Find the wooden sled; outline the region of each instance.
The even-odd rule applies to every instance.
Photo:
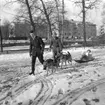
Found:
[[[85,63],[91,61],[95,60],[94,59],[93,57],[92,59],[84,61],[85,60],[74,60],[75,62],[80,63]]]

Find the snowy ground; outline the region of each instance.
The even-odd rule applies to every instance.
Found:
[[[8,54],[0,55],[0,105],[86,105],[83,99],[87,99],[89,104],[92,105],[105,105],[105,78],[105,48],[99,48],[95,49],[91,48],[93,55],[95,58],[95,60],[88,63],[80,64],[73,62],[73,66],[69,65],[65,66],[63,66],[63,69],[59,68],[55,74],[48,76],[46,76],[46,71],[43,70],[43,66],[40,64],[38,60],[37,59],[36,67],[35,76],[29,76],[28,74],[31,70],[31,58],[30,58],[28,53],[24,53]],[[65,49],[64,52],[70,51],[73,58],[74,59],[80,58],[81,54],[82,51],[88,49],[87,47],[86,49],[80,48],[75,49],[71,48],[73,49]],[[46,59],[52,57],[52,53],[46,51],[44,54],[44,58]],[[94,88],[95,86],[95,90],[94,92]]]
[[[3,50],[5,51],[12,50],[10,51],[15,50],[24,50],[22,49],[27,50],[29,49],[29,45],[25,45],[23,46],[16,46],[4,47]],[[49,48],[49,45],[46,45],[45,48]]]

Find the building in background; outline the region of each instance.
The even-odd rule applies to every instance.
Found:
[[[63,37],[66,39],[83,39],[83,27],[82,22],[78,21],[74,21],[72,18],[72,20],[68,21],[70,20],[65,20],[64,23],[64,33]],[[91,39],[92,37],[96,36],[97,33],[96,26],[95,24],[88,22],[86,22],[86,37],[87,39]],[[62,29],[62,24],[60,24],[60,33]],[[62,34],[61,32],[60,35]]]
[[[27,23],[15,23],[15,36],[18,37],[26,37],[24,36],[29,37],[29,33],[31,29],[31,25]],[[46,38],[47,36],[47,26],[45,25],[36,24],[37,35],[43,38]]]
[[[89,39],[90,39],[96,36],[97,35],[96,24],[90,23],[91,22],[86,22],[86,38]],[[83,37],[83,27],[82,23],[78,23],[78,33],[80,37]]]
[[[62,27],[61,21],[59,26],[60,34],[60,36],[61,34],[65,40],[66,39],[72,40],[77,39],[83,39],[83,27],[82,22],[78,21],[74,21],[73,19],[71,20],[64,20],[64,35],[62,35]],[[3,27],[2,25],[3,38],[7,39],[9,39],[5,37],[9,37],[12,36],[13,33],[14,38],[15,37],[27,37],[27,38],[29,37],[29,33],[31,29],[31,27],[29,23],[25,23],[26,22],[22,23],[14,23],[14,27],[13,29],[14,29],[12,33],[12,27],[11,29],[10,27],[10,30],[7,28],[6,27],[4,31]],[[36,23],[36,25],[37,35],[41,37],[47,39],[48,37],[48,33],[49,35],[48,30],[48,25],[44,24],[40,24]],[[96,29],[96,25],[92,23],[88,22],[86,22],[86,38],[89,39],[90,39],[96,36],[97,31]]]

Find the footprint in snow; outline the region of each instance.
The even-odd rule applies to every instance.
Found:
[[[22,105],[24,103],[20,102],[19,101],[18,105]]]
[[[70,85],[73,83],[69,82],[67,83]]]
[[[67,105],[69,103],[66,101],[62,102],[61,101],[60,105]]]
[[[32,105],[33,101],[34,100],[29,100],[29,105]]]
[[[87,99],[83,99],[83,101],[85,104],[86,105],[92,105],[90,101]]]
[[[95,102],[98,103],[100,100],[97,98],[91,100]]]
[[[94,93],[95,92],[97,91],[97,87],[96,86],[91,89]]]

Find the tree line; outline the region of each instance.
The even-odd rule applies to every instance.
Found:
[[[47,24],[48,26],[48,38],[50,41],[53,31],[58,31],[59,34],[59,24],[61,19],[62,21],[62,28],[63,26],[63,19],[67,17],[64,17],[64,13],[65,14],[68,12],[66,11],[65,10],[64,0],[13,0],[11,1],[6,1],[6,5],[16,3],[16,2],[20,4],[20,6],[18,10],[17,11],[17,15],[15,16],[15,20],[13,21],[18,22],[25,21],[29,23],[31,25],[31,29],[33,29],[37,34],[37,29],[36,27],[37,23],[42,25],[43,24]],[[86,44],[86,37],[85,26],[85,22],[87,10],[95,8],[97,4],[98,4],[100,0],[73,0],[75,1],[69,0],[75,3],[77,7],[78,5],[81,9],[80,13],[83,13],[82,17],[83,21],[83,23],[84,29],[83,27],[84,33],[84,41]],[[61,36],[63,36],[62,34]]]

